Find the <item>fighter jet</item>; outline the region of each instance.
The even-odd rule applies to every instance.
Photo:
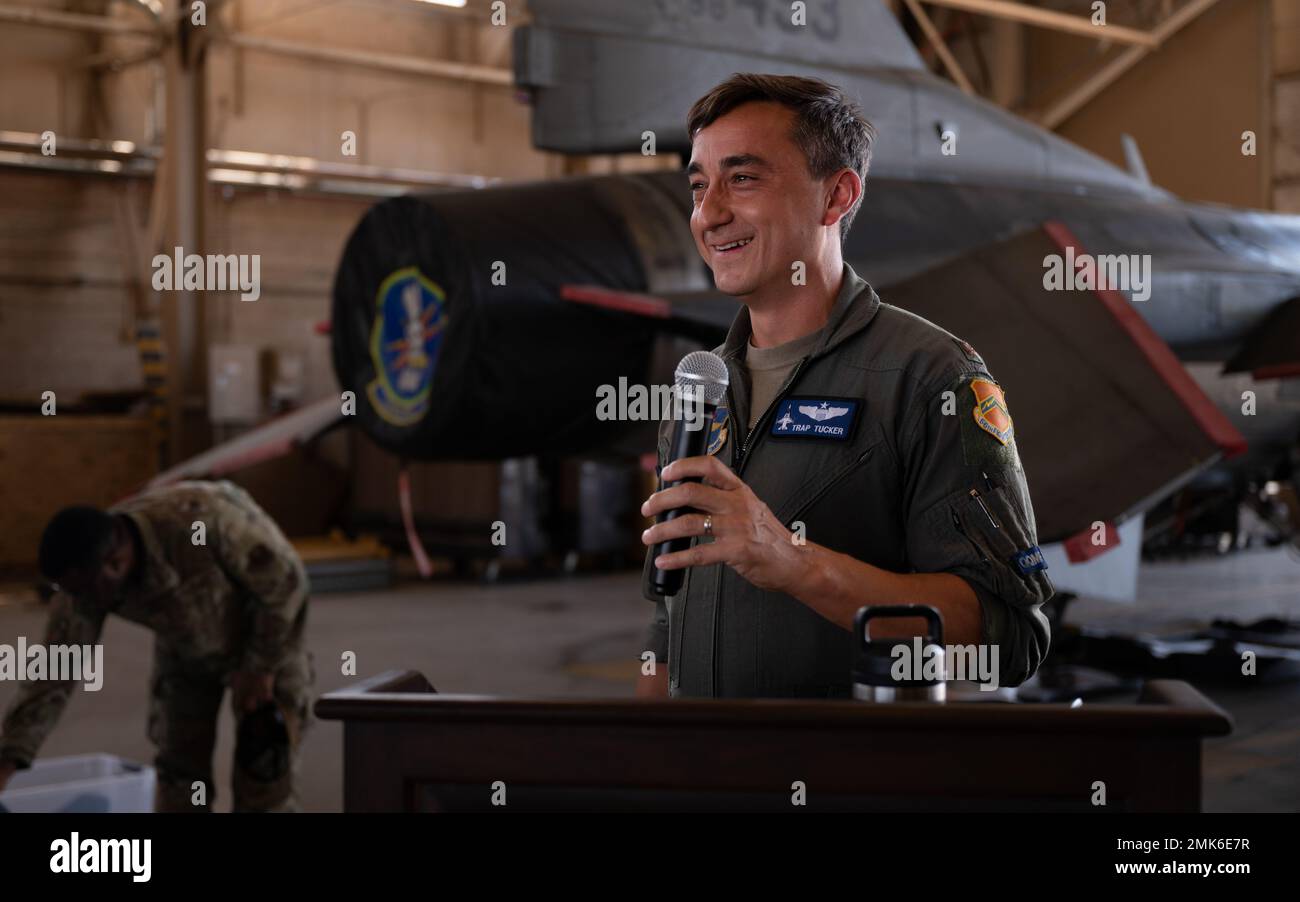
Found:
[[[635,152],[689,156],[683,118],[693,101],[735,71],[815,75],[856,97],[879,132],[862,207],[845,246],[845,258],[889,302],[923,316],[965,340],[1005,389],[1036,507],[1040,538],[1089,555],[1081,536],[1135,519],[1213,467],[1238,481],[1273,473],[1300,431],[1300,252],[1300,217],[1185,202],[1151,184],[1135,148],[1125,171],[929,72],[897,20],[878,0],[808,3],[806,25],[791,25],[788,2],[687,3],[592,0],[531,0],[530,23],[515,30],[513,69],[518,90],[531,104],[536,147],[577,154]],[[718,344],[738,306],[716,292],[688,231],[691,204],[684,174],[664,172],[569,179],[387,200],[369,210],[346,246],[335,281],[332,340],[338,382],[356,401],[355,422],[382,446],[409,458],[497,458],[608,447],[629,438],[595,416],[596,388],[619,380],[653,382],[672,350]],[[332,399],[167,473],[159,481],[216,470],[305,440],[341,418],[339,399]],[[435,286],[437,333],[405,331],[404,291],[422,281]],[[401,380],[373,338],[386,330],[425,339],[425,356],[404,349]],[[1243,416],[1243,392],[1253,392],[1255,415]],[[650,448],[646,433],[633,431],[630,447]]]

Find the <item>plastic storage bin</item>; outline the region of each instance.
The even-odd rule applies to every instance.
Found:
[[[88,754],[35,760],[31,768],[16,772],[0,797],[0,804],[9,812],[43,813],[152,812],[155,781],[155,769],[106,754]]]

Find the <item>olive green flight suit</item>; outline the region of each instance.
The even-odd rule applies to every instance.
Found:
[[[714,429],[710,450],[739,475],[789,529],[801,523],[807,540],[892,572],[948,572],[966,579],[981,602],[982,643],[999,645],[1000,684],[1015,687],[1034,673],[1049,649],[1049,626],[1041,607],[1054,591],[1036,559],[1035,523],[1027,483],[999,388],[972,347],[928,321],[886,303],[845,264],[843,283],[818,346],[795,367],[783,388],[749,434],[748,385],[743,366],[750,330],[748,309],[741,309],[719,353],[728,365],[730,380],[725,421]],[[754,587],[725,564],[690,568],[683,590],[670,599],[647,594],[656,606],[644,647],[668,663],[670,693],[675,696],[736,697],[848,697],[851,693],[852,635],[791,596]],[[665,465],[672,423],[660,428],[659,467]],[[827,428],[833,421],[849,424],[843,431]]]

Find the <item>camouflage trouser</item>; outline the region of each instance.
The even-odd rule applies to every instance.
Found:
[[[149,736],[157,747],[155,810],[161,812],[210,811],[216,796],[212,764],[220,706],[232,674],[231,668],[198,666],[170,651],[162,642],[156,641],[148,723]],[[311,690],[315,676],[310,653],[300,649],[288,650],[275,669],[274,696],[285,716],[291,740],[291,766],[284,779],[267,784],[242,773],[237,760],[232,766],[233,811],[297,811],[296,788],[300,739],[311,722]],[[237,727],[244,713],[232,690],[231,699]],[[195,804],[197,793],[196,782],[203,783],[202,804]]]

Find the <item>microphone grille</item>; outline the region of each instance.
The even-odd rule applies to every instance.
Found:
[[[682,358],[675,371],[675,381],[679,389],[689,389],[693,391],[701,391],[704,403],[714,406],[719,405],[725,396],[729,381],[728,371],[725,363],[719,355],[709,351],[694,351]]]

